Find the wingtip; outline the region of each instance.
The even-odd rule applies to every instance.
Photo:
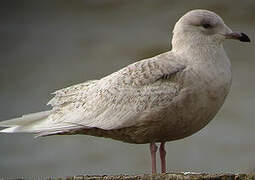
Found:
[[[0,133],[14,133],[18,126],[13,126],[15,127],[4,128],[6,129],[0,130]]]

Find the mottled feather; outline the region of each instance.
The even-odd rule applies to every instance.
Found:
[[[90,128],[98,128],[108,130],[126,127],[145,122],[139,122],[139,118],[159,108],[176,96],[180,88],[179,84],[175,82],[171,82],[170,77],[176,73],[183,70],[185,66],[175,61],[170,53],[166,53],[161,55],[134,63],[102,79],[83,83],[64,89],[55,92],[56,96],[48,103],[53,106],[54,112],[47,118],[55,123],[62,124],[68,124],[73,125],[77,124],[78,128],[82,126]],[[167,76],[168,81],[165,80]],[[66,126],[63,130],[65,131]]]

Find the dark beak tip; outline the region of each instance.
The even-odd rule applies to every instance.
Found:
[[[241,35],[238,39],[243,42],[251,42],[250,38],[244,33],[241,33]]]

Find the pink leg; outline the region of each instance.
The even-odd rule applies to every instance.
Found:
[[[155,174],[156,172],[156,157],[157,147],[155,143],[150,143],[150,150],[151,154],[152,168],[152,174]]]
[[[161,163],[161,173],[166,173],[166,162],[165,158],[166,154],[165,147],[165,142],[161,142],[160,149],[159,148]]]

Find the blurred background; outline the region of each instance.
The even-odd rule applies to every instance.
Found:
[[[78,83],[91,79],[98,79],[138,60],[153,56],[171,49],[171,32],[176,21],[189,10],[199,8],[212,10],[219,14],[233,30],[246,32],[253,40],[255,35],[255,1],[245,0],[234,1],[230,0],[216,0],[212,1],[196,0],[192,1],[178,0],[80,0],[73,1],[62,0],[26,1],[7,1],[2,0],[0,8],[0,121],[25,114],[50,109],[45,105],[52,97],[51,92]],[[177,172],[186,171],[216,173],[226,172],[235,173],[255,172],[255,134],[254,130],[255,124],[254,116],[255,98],[255,74],[254,70],[255,62],[255,52],[254,43],[243,43],[236,41],[229,41],[225,43],[225,48],[232,62],[233,70],[233,83],[231,91],[222,109],[208,126],[191,137],[176,141],[167,143],[167,172]],[[35,139],[30,134],[0,134],[0,177],[6,178],[23,177],[61,177],[82,174],[139,174],[151,172],[149,145],[137,145],[127,144],[108,139],[77,135],[78,136],[57,136]]]

